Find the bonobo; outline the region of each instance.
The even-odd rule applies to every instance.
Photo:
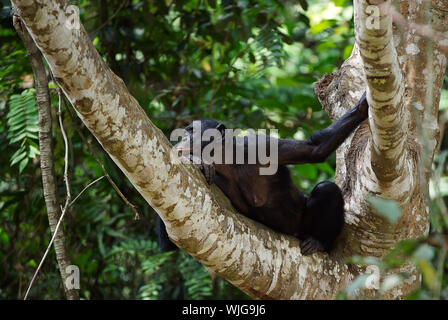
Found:
[[[327,181],[317,184],[308,196],[299,191],[291,179],[287,164],[298,164],[322,162],[334,151],[338,148],[341,144],[360,123],[368,117],[368,105],[365,93],[356,105],[329,127],[313,133],[308,140],[281,139],[260,135],[240,137],[229,136],[224,125],[214,120],[207,119],[194,122],[184,129],[186,133],[181,142],[176,145],[177,149],[182,151],[192,160],[197,159],[193,149],[203,152],[213,143],[212,161],[202,158],[203,153],[199,153],[200,158],[197,162],[209,183],[215,183],[230,200],[234,207],[242,214],[278,232],[294,236],[299,239],[302,254],[308,255],[318,251],[328,252],[332,249],[336,239],[341,232],[344,224],[344,202],[341,190],[336,184]],[[159,219],[158,223],[159,239],[163,251],[176,248],[169,239],[163,222]],[[262,174],[260,170],[271,164],[263,160],[258,151],[251,155],[249,151],[257,151],[265,149],[277,166],[274,173]],[[204,139],[203,135],[207,129],[217,129],[220,134],[220,138]],[[243,151],[238,160],[238,150]],[[195,149],[194,144],[198,142]]]

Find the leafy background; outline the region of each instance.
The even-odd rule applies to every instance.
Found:
[[[81,19],[95,46],[115,73],[119,75],[156,125],[168,135],[173,130],[199,118],[214,118],[233,128],[277,128],[281,137],[303,138],[331,123],[314,94],[314,82],[327,73],[335,71],[350,54],[354,44],[353,6],[351,1],[341,0],[274,1],[266,0],[192,0],[188,1],[162,0],[111,0],[89,1],[70,1],[80,8]],[[142,219],[135,222],[133,213],[104,179],[87,190],[71,209],[64,223],[71,259],[81,270],[81,298],[88,299],[234,299],[248,297],[223,279],[211,277],[205,268],[183,252],[160,253],[155,230],[155,212],[149,207],[86,129],[82,131],[95,146],[95,151],[118,186],[131,202],[137,205]],[[37,112],[31,69],[23,46],[12,26],[10,1],[0,0],[0,299],[16,299],[22,297],[50,238],[48,223],[42,189],[37,134]],[[409,298],[448,298],[446,249],[415,240],[401,245],[384,261],[354,257],[354,263],[376,264],[384,270],[410,259],[420,268],[424,277],[423,287]],[[68,113],[63,112],[64,120],[70,143],[70,173],[72,184],[72,194],[76,195],[89,183],[103,174],[78,135]],[[448,186],[446,163],[448,140],[444,131],[439,153],[436,157],[430,193],[432,233],[444,234],[448,224],[446,201]],[[54,254],[51,252],[30,294],[30,298],[49,299],[65,298]],[[326,163],[291,167],[294,180],[304,192],[309,192],[318,181],[333,179],[335,159],[333,155]],[[64,147],[59,127],[56,122],[57,94],[51,83],[55,161],[60,199],[64,199],[63,172]],[[448,88],[446,80],[441,102],[440,127],[444,128],[448,118]],[[341,293],[338,298],[351,298],[362,286],[363,281],[358,281]],[[388,206],[380,203],[379,210],[384,209]]]

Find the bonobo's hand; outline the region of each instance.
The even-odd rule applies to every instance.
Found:
[[[362,119],[367,119],[368,117],[368,108],[369,108],[366,96],[366,92],[364,92],[362,96],[358,102],[357,105],[359,109],[359,111],[362,117]]]
[[[302,255],[310,255],[316,252],[320,252],[325,251],[324,247],[320,241],[312,237],[309,237],[305,239],[300,241],[300,246]]]
[[[193,157],[194,156],[190,155],[190,161],[191,161],[200,169],[204,176],[208,184],[212,184],[214,180],[215,176],[215,168],[214,164],[208,164],[202,161],[199,164],[195,161],[193,161]]]
[[[208,184],[212,184],[214,180],[215,176],[215,168],[214,164],[207,164],[203,162],[199,164],[197,164],[198,167],[204,175],[205,178]]]

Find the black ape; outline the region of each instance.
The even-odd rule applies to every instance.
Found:
[[[214,128],[219,130],[224,138],[213,142],[224,149],[224,145],[229,142],[235,151],[237,145],[244,149],[244,164],[216,163],[207,164],[203,162],[199,164],[209,183],[215,183],[225,194],[240,213],[271,228],[275,231],[298,237],[301,241],[301,253],[307,255],[317,251],[330,251],[344,224],[344,203],[342,193],[339,187],[331,182],[322,182],[316,185],[309,196],[300,192],[291,179],[289,169],[285,165],[322,162],[329,156],[368,115],[368,105],[364,94],[356,106],[327,128],[314,133],[305,141],[290,139],[277,139],[278,169],[273,175],[261,175],[259,169],[266,166],[256,155],[256,161],[250,165],[248,151],[250,146],[254,143],[258,149],[263,142],[270,155],[272,151],[269,146],[270,137],[257,135],[253,141],[245,137],[232,137],[224,136],[225,126],[214,120],[200,120],[201,130],[195,133],[192,124],[185,128],[187,133],[183,140],[177,145],[178,150],[187,151],[190,156],[192,155],[193,142],[197,137],[201,137],[206,129]],[[164,224],[159,218],[158,224],[159,234],[162,249],[167,250],[175,248],[168,238]],[[201,141],[200,150],[204,149],[210,142]],[[223,151],[223,159],[227,151]],[[266,142],[260,137],[266,137]]]

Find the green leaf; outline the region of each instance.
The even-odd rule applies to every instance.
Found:
[[[336,44],[334,42],[326,41],[319,44],[318,43],[317,50],[318,52],[322,52],[329,49],[337,47],[336,46]]]
[[[38,140],[38,136],[37,134],[39,130],[38,123],[38,114],[34,89],[28,89],[19,94],[11,95],[8,102],[10,109],[6,116],[7,119],[8,131],[7,137],[9,145],[14,145],[18,142],[21,142],[18,150],[14,152],[10,159],[12,166],[19,163],[19,172],[23,171],[28,163],[30,158],[35,158],[39,153],[38,144],[32,140]]]
[[[99,233],[98,236],[98,248],[102,256],[105,256],[106,252],[104,245],[103,238],[103,233]]]
[[[27,132],[24,132],[20,133],[20,134],[16,136],[11,139],[10,140],[10,144],[20,141],[27,137],[28,137],[28,133]]]
[[[352,44],[348,45],[344,48],[343,58],[345,59],[348,59],[350,56],[353,50],[354,45]]]
[[[437,277],[436,272],[433,266],[427,261],[423,259],[418,259],[417,261],[417,265],[421,271],[423,275],[423,282],[432,290],[434,290],[437,284]]]
[[[279,86],[297,87],[299,84],[295,79],[291,78],[287,78],[280,77],[276,79],[276,85]]]
[[[447,110],[448,108],[448,90],[446,89],[442,89],[441,91],[440,104],[439,109],[442,110]]]
[[[348,264],[362,265],[366,266],[371,265],[375,265],[379,267],[380,269],[383,268],[383,264],[382,261],[377,258],[372,256],[368,256],[364,257],[359,255],[355,255],[344,260]]]
[[[4,229],[0,227],[0,243],[7,244],[5,245],[9,244],[10,240],[8,233],[7,233],[3,230]]]
[[[256,104],[262,108],[268,108],[268,109],[272,108],[276,108],[280,106],[282,104],[276,99],[261,99],[256,101]]]
[[[364,274],[362,274],[358,276],[346,287],[344,291],[348,294],[347,295],[352,297],[356,296],[357,291],[361,289],[365,288],[365,286],[366,282],[370,275]]]
[[[311,34],[316,34],[321,32],[328,28],[332,27],[336,22],[336,20],[324,20],[314,25],[312,25],[310,30]]]
[[[413,257],[415,259],[423,259],[429,261],[430,261],[433,259],[435,251],[434,248],[427,244],[423,244],[418,247],[418,249],[414,252]]]
[[[333,4],[334,2],[335,6],[339,6],[341,7],[345,5],[345,3],[349,0],[333,0]]]
[[[29,148],[28,157],[32,159],[39,155],[40,155],[40,150],[35,147],[30,145]]]
[[[304,164],[299,166],[298,167],[297,165],[296,170],[301,176],[307,178],[305,179],[313,180],[317,179],[318,172],[316,168],[313,164]]]
[[[106,233],[112,237],[120,238],[125,239],[129,238],[126,235],[121,232],[116,231],[112,229],[108,229],[107,228]]]
[[[395,224],[400,218],[402,214],[402,211],[396,201],[392,200],[384,199],[377,197],[369,197],[368,201],[374,210],[380,215],[389,220],[389,222]]]
[[[39,127],[37,125],[33,124],[31,124],[27,123],[26,131],[29,133],[37,133],[39,131]],[[32,135],[35,136],[37,135]]]
[[[33,267],[33,268],[37,267],[37,264],[35,260],[34,259],[30,259],[27,264],[29,266]]]
[[[314,165],[320,170],[326,172],[331,175],[334,175],[334,169],[326,162],[322,162],[324,163],[318,163]]]
[[[15,165],[17,163],[25,158],[27,154],[25,150],[24,151],[25,147],[24,146],[22,150],[22,148],[17,151],[11,158],[11,166]]]
[[[29,162],[29,158],[24,158],[21,162],[20,160],[19,167],[19,173],[21,173],[24,169],[28,163]]]

